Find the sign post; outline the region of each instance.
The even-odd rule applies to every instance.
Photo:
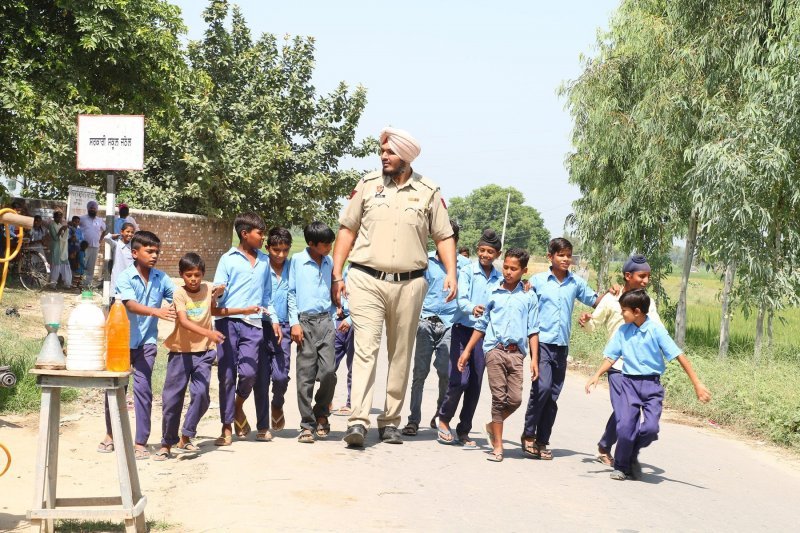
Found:
[[[103,170],[110,171],[106,177],[106,231],[113,233],[115,222],[116,177],[113,171],[120,170],[142,170],[144,159],[144,115],[78,115],[77,170]],[[112,296],[110,292],[110,271],[103,265],[103,303],[107,307]],[[111,246],[106,242],[104,250],[105,263],[110,262]]]

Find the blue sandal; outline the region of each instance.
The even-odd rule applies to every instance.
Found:
[[[437,436],[437,441],[445,445],[452,445],[455,440],[451,431],[447,430],[438,429]],[[449,439],[446,438],[449,436]]]

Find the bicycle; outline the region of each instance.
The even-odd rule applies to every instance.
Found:
[[[26,241],[21,251],[18,267],[19,277],[20,282],[25,289],[32,291],[37,291],[41,290],[48,284],[50,276],[50,266],[44,254],[40,251],[36,249],[30,249]]]

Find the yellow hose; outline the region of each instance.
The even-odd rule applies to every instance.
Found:
[[[17,245],[13,253],[11,253],[11,241],[10,230],[7,223],[5,226],[5,252],[4,257],[0,258],[0,263],[3,263],[2,277],[0,280],[0,300],[2,300],[3,293],[8,275],[9,264],[18,254],[21,248],[23,241],[24,229],[20,226]],[[15,209],[4,208],[0,210],[0,215],[7,213],[16,213]]]
[[[0,449],[2,449],[5,453],[7,457],[7,463],[3,470],[1,471],[0,472],[0,477],[1,477],[7,472],[11,465],[11,455],[9,451],[4,445],[0,444]]]

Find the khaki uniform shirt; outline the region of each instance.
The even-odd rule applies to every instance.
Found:
[[[208,282],[202,282],[198,293],[188,293],[183,286],[176,289],[173,296],[173,302],[177,312],[185,311],[188,319],[203,328],[212,329],[211,303],[212,287]],[[194,352],[204,352],[215,347],[214,343],[204,336],[181,327],[176,319],[173,331],[164,342],[165,347],[171,352],[179,352],[183,353]]]
[[[357,234],[354,247],[349,256],[351,262],[365,265],[378,270],[392,273],[426,269],[428,257],[427,246],[429,235],[437,242],[453,236],[446,207],[436,184],[414,171],[410,177],[400,188],[390,177],[386,177],[378,170],[365,176],[357,185],[339,220],[340,224]]]

